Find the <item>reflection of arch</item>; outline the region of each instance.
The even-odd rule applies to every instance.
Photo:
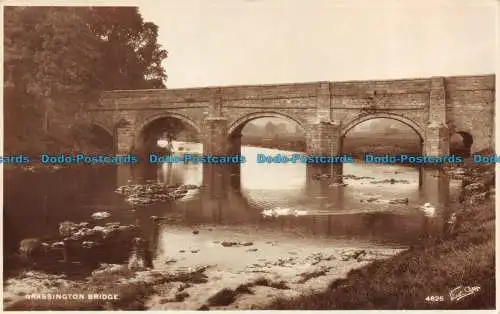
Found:
[[[239,118],[230,125],[228,129],[228,137],[232,135],[237,130],[241,131],[242,128],[249,122],[256,119],[261,118],[283,118],[288,119],[297,123],[305,132],[305,127],[303,126],[303,122],[292,116],[288,114],[275,112],[270,110],[269,112],[265,112],[251,113]]]
[[[201,130],[197,123],[185,116],[180,114],[174,113],[159,113],[161,114],[154,115],[149,117],[138,127],[136,135],[141,135],[143,132],[147,127],[149,125],[155,121],[165,118],[172,118],[177,119],[187,124],[193,128],[199,135],[201,132]]]
[[[419,136],[422,141],[425,137],[424,132],[418,124],[411,120],[407,118],[400,115],[387,113],[375,113],[373,114],[360,116],[351,121],[342,129],[341,133],[341,137],[343,137],[353,128],[359,124],[369,120],[387,118],[385,119],[389,119],[396,120],[405,124],[414,130]]]

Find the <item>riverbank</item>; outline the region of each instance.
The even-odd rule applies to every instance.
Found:
[[[362,268],[350,271],[345,279],[334,280],[326,291],[302,295],[294,298],[281,298],[273,302],[270,306],[266,305],[265,309],[283,310],[287,309],[316,310],[339,309],[345,310],[362,309],[493,309],[495,305],[495,221],[494,190],[495,172],[494,167],[468,164],[460,203],[453,211],[456,215],[456,220],[447,236],[427,239],[420,244],[387,260],[374,262]],[[479,292],[467,296],[459,300],[451,300],[449,291],[460,286],[480,287]]]
[[[84,278],[76,278],[33,270],[23,271],[7,280],[4,285],[4,302],[6,310],[48,309],[83,310],[98,310],[111,309],[118,310],[227,309],[252,309],[258,304],[267,304],[281,296],[294,297],[302,291],[321,291],[327,288],[330,279],[344,277],[350,269],[362,267],[374,261],[392,256],[405,248],[392,248],[354,241],[296,237],[271,230],[260,230],[256,233],[257,227],[230,227],[198,226],[195,230],[166,222],[161,228],[167,228],[168,232],[159,232],[164,235],[157,245],[162,254],[154,261],[154,269],[131,270],[127,265],[105,264]],[[118,295],[117,300],[108,301],[96,300],[70,300],[64,301],[30,300],[25,296],[33,294],[48,295],[64,294],[69,295],[102,293]]]

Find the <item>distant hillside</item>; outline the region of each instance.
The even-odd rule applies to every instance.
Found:
[[[369,135],[371,136],[376,135],[385,136],[389,135],[394,135],[398,134],[405,137],[418,137],[417,133],[413,129],[406,125],[396,120],[383,118],[384,119],[376,119],[367,121],[358,125],[348,132],[347,137],[352,136]]]

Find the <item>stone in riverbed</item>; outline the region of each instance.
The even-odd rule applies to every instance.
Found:
[[[108,212],[104,211],[100,212],[96,212],[91,215],[91,218],[96,219],[104,219],[109,217],[112,215]]]
[[[55,242],[51,244],[51,248],[58,249],[63,248],[64,246],[64,242],[60,241],[56,242]]]
[[[376,197],[370,197],[364,201],[369,202],[374,202],[378,200],[378,198]]]
[[[173,185],[165,186],[161,184],[157,183],[149,183],[151,184],[139,185],[135,185],[125,186],[118,188],[116,192],[121,194],[126,197],[126,201],[134,205],[148,205],[152,204],[156,202],[162,202],[172,200],[183,197],[186,194],[188,190],[193,188],[195,186],[188,185],[180,187]]]
[[[186,185],[182,185],[180,188],[184,190],[184,189],[187,190],[198,189],[198,186],[190,184],[184,184]]]
[[[59,234],[64,237],[70,236],[72,233],[79,229],[80,226],[77,224],[70,221],[64,221],[59,224]]]
[[[396,183],[409,184],[409,181],[407,180],[398,180],[391,178],[392,179],[388,179],[377,181],[370,181],[371,184],[376,184],[387,183],[394,184]]]
[[[82,243],[82,247],[85,248],[92,248],[96,246],[96,243],[92,241],[83,241]]]
[[[328,186],[331,187],[344,187],[348,185],[345,183],[332,183]]]
[[[409,203],[409,199],[407,198],[402,198],[398,199],[394,199],[389,201],[389,204],[407,204]]]
[[[46,243],[41,241],[37,238],[29,238],[21,241],[19,245],[19,254],[22,260],[26,262],[32,263],[36,263],[38,260],[42,259],[46,256],[48,251],[52,247]]]
[[[233,242],[223,241],[221,244],[222,246],[227,247],[237,246],[238,244],[237,242]]]

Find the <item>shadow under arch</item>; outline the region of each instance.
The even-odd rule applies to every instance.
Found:
[[[465,157],[470,157],[472,153],[472,146],[474,141],[473,136],[469,132],[463,131],[455,131],[450,137],[450,154],[455,153],[461,155]],[[456,143],[457,140],[461,143],[461,145]],[[458,139],[454,136],[457,135]]]
[[[162,120],[178,120],[184,127],[188,126],[184,130],[191,130],[195,131],[196,136],[197,140],[201,140],[201,136],[202,132],[201,128],[196,122],[184,115],[176,113],[168,112],[163,112],[165,113],[156,114],[148,117],[139,125],[135,134],[134,140],[133,144],[134,150],[141,152],[145,147],[145,142],[148,131],[149,128],[154,126],[154,124]]]
[[[389,119],[398,121],[408,126],[416,132],[419,136],[421,141],[423,142],[425,137],[425,133],[422,127],[410,119],[400,115],[387,113],[375,113],[373,114],[369,114],[357,117],[349,122],[346,126],[342,128],[341,133],[341,138],[344,138],[351,129],[360,124],[367,121],[377,119]]]
[[[111,129],[105,125],[98,122],[93,121],[89,122],[85,122],[77,124],[71,126],[70,131],[74,140],[79,141],[83,148],[88,149],[100,148],[107,151],[111,153],[116,151],[115,142],[115,132]]]
[[[107,133],[110,137],[114,137],[114,131],[103,124],[102,124],[98,122],[92,122],[91,125],[99,128]]]
[[[194,121],[186,116],[181,114],[169,112],[165,112],[163,113],[162,113],[150,116],[143,121],[139,126],[137,129],[137,134],[139,134],[143,133],[146,128],[152,123],[158,120],[168,118],[176,119],[190,126],[199,134],[201,133],[201,129],[199,125]]]

